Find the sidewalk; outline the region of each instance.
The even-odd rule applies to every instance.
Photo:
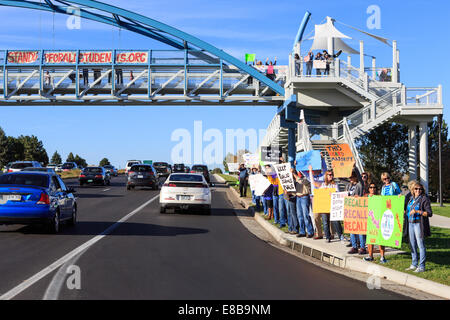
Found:
[[[254,212],[254,219],[281,244],[308,256],[313,257],[319,260],[341,268],[360,272],[386,279],[399,284],[432,294],[446,299],[450,299],[450,287],[445,285],[428,280],[388,268],[376,263],[367,262],[362,259],[365,256],[359,255],[351,255],[347,253],[349,249],[340,241],[335,239],[328,243],[323,239],[317,240],[305,238],[298,238],[294,235],[287,234],[269,221],[265,220],[260,213]],[[251,199],[245,198],[241,198],[236,190],[230,188],[237,201],[244,207],[253,211]],[[403,252],[392,248],[387,248],[386,255],[398,254]],[[225,183],[225,180],[217,175],[213,176],[220,182]],[[433,220],[438,215],[434,215],[429,221]],[[374,253],[374,257],[380,254]],[[447,220],[443,220],[444,225]],[[450,219],[438,216],[441,218]]]
[[[430,219],[429,217],[430,225],[436,227],[445,228],[449,229],[450,227],[450,218],[434,214]]]

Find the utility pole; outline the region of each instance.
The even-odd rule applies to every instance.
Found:
[[[442,191],[442,172],[441,153],[442,143],[441,139],[442,133],[441,134],[442,126],[442,121],[443,115],[442,114],[438,115],[438,129],[439,137],[438,141],[439,147],[439,206],[442,207],[443,207]]]

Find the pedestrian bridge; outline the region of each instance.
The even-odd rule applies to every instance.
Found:
[[[205,61],[203,57],[204,51],[196,50],[134,50],[6,50],[0,51],[0,105],[140,105],[157,104],[184,105],[189,104],[212,105],[218,104],[237,105],[281,105],[285,98],[269,86],[248,73],[220,59],[216,61]],[[286,82],[287,66],[274,66],[275,82],[281,86]],[[262,65],[250,67],[271,82],[265,75],[268,66]]]

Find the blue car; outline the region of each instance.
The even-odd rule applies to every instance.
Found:
[[[46,226],[51,233],[59,233],[61,222],[67,222],[71,225],[75,225],[77,216],[77,205],[73,188],[68,188],[57,174],[45,172],[30,172],[23,171],[0,175],[0,224],[23,224],[27,225],[32,224],[42,224]]]

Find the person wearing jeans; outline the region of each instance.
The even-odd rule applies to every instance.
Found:
[[[431,235],[430,227],[428,218],[432,216],[432,212],[430,200],[424,193],[424,187],[420,183],[416,182],[413,188],[414,192],[406,208],[406,213],[408,220],[410,245],[411,249],[412,262],[410,267],[405,270],[413,270],[417,273],[425,271],[426,251],[424,240],[426,237]],[[418,260],[418,248],[420,254]]]
[[[299,233],[296,237],[302,237],[306,236],[309,238],[313,237],[314,233],[314,229],[310,215],[310,193],[311,187],[310,183],[300,172],[296,173],[294,169],[291,169],[294,177],[296,190],[296,209],[297,217],[299,224]],[[304,229],[306,225],[306,230]]]
[[[248,173],[247,168],[245,168],[244,164],[241,164],[239,170],[239,181],[240,197],[246,197],[247,189],[248,177]]]
[[[290,221],[288,231],[288,233],[293,234],[298,234],[299,226],[299,225],[296,213],[296,198],[295,193],[287,193],[286,191],[283,198],[286,200],[287,204],[287,210],[288,220]]]
[[[367,253],[365,247],[366,234],[350,234],[350,238],[352,247],[348,253],[349,254],[353,254],[358,253],[362,255]],[[353,171],[350,177],[350,184],[347,185],[346,190],[349,196],[354,197],[364,197],[364,189],[362,184],[358,180],[357,175],[355,171]],[[359,251],[358,248],[358,240],[359,238]]]

